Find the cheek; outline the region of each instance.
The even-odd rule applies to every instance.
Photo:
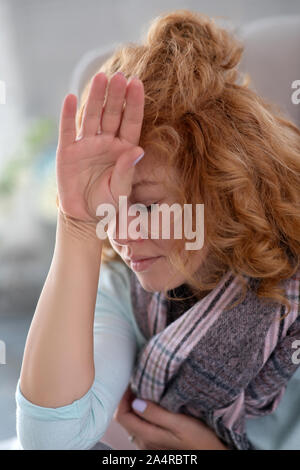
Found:
[[[175,239],[178,240],[178,234],[182,238],[183,231],[182,220],[182,214],[180,210],[174,214],[173,212],[169,213],[169,212],[163,213],[165,215],[154,213],[153,218],[149,215],[148,224],[148,237],[155,241],[156,240],[161,244],[165,244],[166,248],[170,248]],[[150,222],[153,220],[153,223]]]
[[[155,241],[156,246],[160,248],[160,252],[164,253],[164,255],[166,255],[172,250],[173,242],[172,240],[166,239],[163,239],[159,240],[153,240],[154,243]]]

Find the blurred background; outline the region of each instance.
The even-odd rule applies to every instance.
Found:
[[[5,363],[0,364],[0,448],[8,448],[10,439],[16,437],[15,420],[15,390],[20,371],[26,337],[35,308],[50,266],[55,241],[56,213],[55,197],[56,193],[55,160],[60,110],[65,94],[79,91],[80,81],[98,55],[104,54],[118,44],[131,41],[138,42],[153,18],[159,14],[181,8],[202,12],[219,19],[219,23],[236,32],[248,44],[241,67],[252,74],[254,87],[267,98],[277,103],[296,124],[300,124],[300,104],[291,100],[292,82],[300,79],[299,52],[300,16],[300,0],[194,0],[188,1],[154,0],[150,2],[134,0],[27,0],[0,0],[0,81],[5,82],[5,98],[0,105],[0,340],[4,341],[6,348]],[[123,443],[117,448],[126,450]]]

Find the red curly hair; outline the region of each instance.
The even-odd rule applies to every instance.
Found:
[[[121,46],[100,68],[110,78],[116,71],[122,71],[128,79],[135,74],[143,82],[145,93],[144,117],[139,146],[152,150],[160,161],[175,168],[180,176],[180,185],[176,186],[179,203],[203,203],[205,210],[206,243],[209,247],[209,255],[199,273],[191,275],[181,259],[184,241],[179,239],[170,260],[185,276],[192,289],[198,294],[214,288],[227,270],[231,269],[241,279],[245,292],[246,284],[243,275],[260,279],[257,296],[285,304],[290,312],[290,304],[278,282],[292,276],[299,269],[300,235],[300,131],[276,106],[249,89],[249,75],[243,76],[237,69],[245,46],[233,34],[220,27],[207,15],[187,10],[178,10],[158,16],[152,21],[142,44],[129,43]],[[77,116],[77,125],[79,129],[91,81],[84,88]],[[121,259],[106,239],[102,261]],[[188,255],[193,257],[193,250]]]

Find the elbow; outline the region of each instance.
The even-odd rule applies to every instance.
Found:
[[[72,450],[81,449],[78,446],[78,440],[76,439],[78,426],[70,426],[70,423],[59,422],[55,421],[44,421],[38,420],[35,422],[29,417],[18,415],[16,430],[19,442],[23,450]],[[70,429],[72,429],[72,436],[70,433]]]
[[[18,440],[23,450],[86,450],[92,448],[102,437],[105,433],[107,426],[107,417],[102,406],[98,402],[98,409],[99,413],[95,413],[96,410],[89,408],[84,415],[79,418],[57,419],[43,419],[32,416],[25,412],[19,407],[17,407],[16,419],[16,428]]]

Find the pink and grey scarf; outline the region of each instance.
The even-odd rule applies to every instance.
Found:
[[[137,323],[147,341],[138,354],[130,383],[132,391],[137,397],[155,402],[172,412],[184,413],[202,420],[213,429],[222,441],[232,449],[254,449],[245,432],[245,418],[265,415],[273,412],[277,407],[284,393],[288,381],[299,366],[293,359],[295,340],[300,339],[300,317],[299,312],[300,268],[291,278],[282,282],[291,305],[291,311],[284,320],[278,321],[287,311],[286,306],[273,302],[266,302],[258,298],[255,292],[259,280],[244,276],[250,283],[245,299],[237,306],[225,311],[223,306],[232,305],[241,295],[241,285],[231,271],[227,272],[216,287],[200,300],[194,301],[192,305],[183,304],[184,312],[174,309],[174,303],[166,298],[162,292],[151,293],[144,290],[134,273],[130,270],[132,306]],[[175,293],[187,293],[186,286],[182,285]]]

